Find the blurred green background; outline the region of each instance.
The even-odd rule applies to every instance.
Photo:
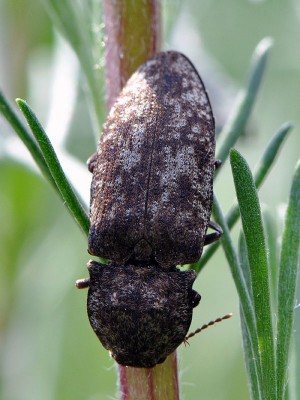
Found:
[[[36,171],[25,149],[4,119],[0,116],[0,333],[0,398],[5,400],[66,399],[116,399],[116,370],[114,364],[97,340],[89,325],[86,313],[86,291],[77,291],[74,286],[75,279],[88,276],[85,266],[89,258],[86,240],[73,221],[50,186]],[[267,205],[280,225],[281,206],[287,199],[293,170],[300,153],[299,127],[300,123],[300,3],[296,0],[249,1],[229,0],[224,1],[204,0],[170,1],[163,2],[164,32],[163,48],[181,50],[193,61],[207,86],[215,110],[217,126],[221,127],[228,116],[238,91],[245,83],[251,55],[258,42],[268,35],[275,40],[263,85],[249,126],[238,147],[253,168],[273,133],[285,121],[294,121],[295,128],[288,140],[274,169],[260,192],[260,200]],[[41,1],[0,0],[0,87],[12,103],[17,96],[26,99],[37,114],[57,148],[66,149],[83,163],[96,148],[84,83],[74,55],[55,29]],[[179,348],[181,391],[184,399],[231,400],[249,398],[242,353],[237,294],[223,253],[221,249],[200,275],[194,288],[202,294],[200,306],[195,309],[192,330],[211,320],[228,312],[234,312],[234,318],[191,339],[190,346]],[[215,189],[224,211],[228,210],[234,199],[233,183],[228,165],[224,165],[215,185]],[[73,182],[88,203],[90,175],[77,165],[79,172],[71,173]],[[72,172],[73,165],[62,150],[63,166]]]

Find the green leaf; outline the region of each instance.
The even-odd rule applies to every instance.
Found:
[[[279,256],[278,251],[278,232],[277,225],[274,219],[274,217],[268,209],[264,209],[263,214],[263,218],[266,235],[266,239],[268,251],[269,264],[271,283],[272,304],[274,308],[277,303],[277,297],[278,275]]]
[[[244,298],[248,305],[249,310],[251,307],[251,303],[247,285],[240,265],[240,261],[234,246],[230,235],[229,228],[226,222],[220,206],[215,196],[214,201],[214,214],[216,218],[217,223],[221,225],[223,230],[223,234],[220,240],[222,244],[228,263],[240,297]]]
[[[88,235],[89,227],[89,219],[83,207],[77,197],[66,177],[64,173],[49,139],[31,108],[22,99],[17,99],[16,101],[24,115],[40,148],[42,154],[55,183],[60,195],[71,214],[79,225],[85,234]]]
[[[0,111],[18,135],[27,148],[31,154],[34,160],[40,169],[42,173],[55,189],[57,191],[57,187],[55,182],[40,150],[31,134],[30,133],[17,116],[16,114],[0,90]]]
[[[295,360],[295,368],[294,372],[293,377],[295,381],[295,391],[296,393],[295,398],[298,399],[300,398],[300,381],[298,378],[300,375],[300,336],[299,334],[295,334],[293,338],[293,353],[296,355]],[[294,331],[296,332],[300,332],[300,315],[299,310],[300,284],[298,283],[298,284],[296,295],[297,300],[298,298],[298,302],[295,306],[295,312]]]
[[[251,278],[251,274],[248,255],[246,242],[245,239],[243,232],[242,231],[239,237],[239,255],[241,266],[242,272],[249,292],[252,299],[253,299],[252,285]]]
[[[243,309],[240,305],[240,314],[242,334],[244,358],[249,379],[248,378],[250,389],[251,399],[255,400],[261,398],[260,384],[261,378],[260,362],[261,363],[260,356],[258,359],[256,354],[259,354],[258,341],[257,329],[249,330],[248,325],[246,322]],[[246,243],[244,235],[242,231],[239,237],[239,254],[241,269],[243,275],[251,298],[253,304],[253,297],[250,268],[248,255]],[[255,349],[252,343],[254,341],[257,347]],[[252,338],[254,334],[254,340]]]
[[[293,126],[291,122],[286,122],[281,126],[272,138],[266,148],[261,159],[257,164],[254,171],[254,178],[256,187],[259,188],[262,184],[271,167],[275,161],[283,143],[286,139],[287,135]]]
[[[300,211],[300,162],[298,162],[292,184],[288,207],[287,209],[283,234],[279,272],[278,287],[278,301],[277,324],[277,336],[276,363],[278,379],[278,399],[284,399],[287,383],[287,373],[289,357],[290,344],[293,326],[295,301],[295,294],[299,261],[300,237],[300,225],[299,221]]]
[[[252,343],[250,334],[245,318],[242,307],[240,305],[240,313],[241,325],[243,344],[243,350],[246,368],[249,379],[248,380],[250,389],[251,399],[253,400],[257,400],[261,399],[260,395],[259,384],[259,378],[258,374],[259,360],[257,360]]]
[[[255,183],[248,165],[240,154],[236,150],[232,149],[230,153],[230,158],[234,180],[241,217],[243,230],[245,237],[249,262],[252,290],[252,298],[256,321],[256,325],[259,344],[259,353],[255,355],[261,358],[261,383],[260,387],[262,398],[271,400],[276,398],[275,364],[274,347],[270,293],[268,262],[263,226],[259,202],[255,186]],[[251,327],[247,328],[251,331]]]
[[[228,225],[227,224],[216,197],[214,198],[214,214],[218,223],[222,226],[223,232],[221,239],[220,238],[231,272],[239,297],[243,321],[241,322],[246,324],[243,328],[249,332],[248,336],[243,340],[247,342],[247,355],[245,352],[245,359],[247,362],[248,358],[253,361],[253,365],[247,365],[247,369],[251,370],[251,375],[253,372],[253,377],[251,379],[255,377],[257,381],[250,384],[254,387],[259,387],[258,381],[258,377],[261,377],[261,365],[260,358],[259,339],[257,333],[255,316],[252,298],[251,287],[248,286],[247,279],[243,270],[244,266],[240,263],[244,260],[239,259],[231,238]],[[256,354],[253,358],[251,354]]]
[[[228,157],[230,149],[232,148],[238,139],[243,134],[247,122],[250,116],[264,73],[269,52],[272,45],[272,40],[269,38],[264,38],[257,46],[253,55],[249,73],[249,76],[246,89],[242,91],[238,97],[236,105],[234,108],[232,113],[220,134],[220,138],[224,137],[223,142],[217,154],[217,159],[220,159],[224,163]],[[217,175],[220,169],[216,171]]]

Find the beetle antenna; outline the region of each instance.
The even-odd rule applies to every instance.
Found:
[[[184,343],[188,343],[188,339],[189,339],[202,331],[215,324],[227,319],[231,318],[234,315],[231,313],[229,313],[222,317],[220,317],[210,322],[206,324],[205,324],[200,328],[189,334],[185,337],[183,341]]]

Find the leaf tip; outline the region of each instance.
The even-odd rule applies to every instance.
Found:
[[[24,106],[25,104],[26,106],[26,101],[20,98],[16,98],[15,101],[21,110],[21,112]]]
[[[271,48],[273,45],[274,41],[272,37],[265,37],[259,42],[256,48],[256,50],[255,52],[257,56],[262,56],[269,52]]]
[[[288,131],[294,128],[295,125],[293,121],[286,121],[286,122],[282,124],[282,130]]]
[[[231,148],[230,151],[230,162],[234,161],[240,154],[235,148]]]

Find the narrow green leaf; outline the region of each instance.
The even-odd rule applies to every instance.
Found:
[[[55,182],[40,150],[31,134],[30,133],[17,116],[16,114],[0,90],[0,111],[25,145],[31,154],[34,160],[40,169],[42,173],[55,189],[57,191],[57,187]]]
[[[251,348],[251,352],[257,356],[253,359],[255,366],[255,376],[261,377],[259,345],[257,333],[255,316],[250,293],[244,275],[241,263],[237,254],[230,235],[229,228],[226,222],[220,206],[215,196],[214,203],[214,213],[216,220],[222,227],[223,233],[221,241],[235,284],[239,296],[240,304],[249,334],[248,343]],[[258,385],[258,383],[253,383],[253,385]]]
[[[300,162],[298,162],[294,176],[286,215],[282,242],[280,263],[278,285],[278,302],[277,325],[277,347],[276,352],[278,384],[278,399],[284,399],[284,396],[287,384],[287,372],[289,357],[290,344],[293,326],[295,301],[295,294],[299,261],[300,239],[300,225],[299,221],[300,213]]]
[[[222,244],[229,266],[239,294],[242,299],[248,304],[248,308],[251,309],[251,302],[250,297],[248,292],[248,288],[244,278],[240,264],[240,261],[234,246],[230,235],[229,228],[226,222],[220,206],[215,196],[214,201],[214,214],[216,218],[217,223],[222,226],[223,234],[220,240]]]
[[[244,359],[248,376],[251,398],[253,400],[261,399],[262,393],[260,386],[262,381],[260,368],[261,360],[256,358],[258,353],[259,355],[258,338],[257,330],[254,331],[250,330],[244,316],[243,309],[240,305],[240,313],[243,344]],[[246,243],[244,235],[242,231],[239,237],[239,256],[242,273],[244,277],[252,303],[253,305],[253,296],[250,267]],[[256,348],[253,346],[253,335],[256,346]]]
[[[239,237],[239,252],[238,252],[240,260],[242,272],[248,289],[251,300],[253,303],[253,294],[252,289],[251,274],[248,255],[246,243],[244,235],[242,231]]]
[[[248,165],[240,154],[236,150],[232,149],[230,153],[230,158],[235,187],[241,215],[242,224],[246,242],[250,269],[253,295],[253,301],[259,344],[259,353],[261,360],[261,364],[262,380],[260,388],[263,394],[262,398],[270,400],[276,399],[275,365],[273,332],[272,321],[268,264],[262,220],[259,202],[255,186],[255,183]]]
[[[265,178],[271,169],[283,144],[284,141],[293,125],[289,123],[284,123],[278,130],[272,138],[262,156],[256,167],[255,180],[256,187],[260,188]],[[205,251],[200,259],[195,264],[191,264],[190,268],[194,269],[198,273],[202,270],[208,261],[218,248],[221,242],[216,242],[208,247]],[[226,217],[226,221],[230,229],[233,227],[239,218],[240,215],[238,206],[239,205],[235,204],[228,213]]]
[[[255,184],[258,189],[263,182],[272,165],[275,161],[281,147],[287,136],[287,135],[293,126],[291,122],[286,122],[280,127],[271,140],[267,146],[265,151],[262,157],[255,167],[254,174]]]
[[[277,298],[278,274],[279,270],[278,267],[279,263],[278,244],[277,240],[278,238],[278,229],[273,216],[268,209],[264,209],[263,214],[263,218],[266,235],[267,246],[268,250],[269,265],[270,269],[271,284],[272,304],[272,308],[276,310]]]
[[[237,103],[232,113],[224,127],[220,135],[220,138],[224,138],[221,146],[217,154],[217,159],[220,159],[224,163],[228,157],[230,149],[234,146],[240,135],[243,134],[245,127],[251,113],[262,79],[264,73],[269,52],[272,45],[272,40],[269,38],[264,38],[257,46],[253,55],[249,73],[249,76],[246,89],[242,91],[238,97]],[[220,171],[217,169],[216,174]]]
[[[88,235],[89,227],[89,219],[83,207],[79,201],[76,195],[66,177],[63,171],[50,141],[37,118],[29,106],[22,99],[17,99],[16,101],[24,115],[36,139],[45,160],[62,198],[68,209],[85,234]]]
[[[254,352],[253,347],[251,340],[251,336],[246,322],[242,307],[240,305],[240,311],[241,325],[243,344],[243,350],[245,363],[248,377],[248,381],[250,390],[251,400],[262,400],[261,396],[261,392],[259,388],[259,377],[257,369],[258,360],[256,360],[256,356]]]
[[[270,171],[275,162],[285,140],[288,134],[293,126],[290,122],[286,122],[279,128],[271,139],[266,148],[261,158],[256,165],[254,171],[254,180],[256,188],[259,189],[262,185],[266,177]],[[239,210],[238,205],[234,205],[229,212],[227,217],[230,228],[235,224],[238,219],[239,215]]]
[[[299,378],[300,374],[300,336],[299,334],[295,334],[293,338],[293,353],[296,355],[295,360],[295,368],[293,372],[293,382],[295,382],[295,399],[300,399],[300,382]],[[297,303],[295,306],[294,325],[294,332],[300,332],[300,310],[299,299]],[[300,284],[298,280],[298,284],[296,293],[296,297],[298,300],[300,297]]]

